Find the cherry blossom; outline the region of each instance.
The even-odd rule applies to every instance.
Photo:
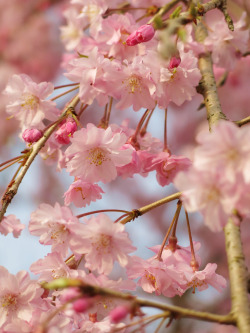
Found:
[[[222,276],[215,273],[217,266],[216,264],[212,264],[210,263],[206,265],[206,266],[203,271],[188,272],[187,269],[184,273],[188,281],[187,286],[191,287],[195,290],[196,287],[199,291],[202,291],[208,288],[208,285],[210,285],[220,292],[225,288],[227,284],[226,280]]]
[[[206,18],[210,28],[208,32],[208,37],[205,39],[204,44],[210,52],[211,50],[214,63],[220,67],[225,68],[229,70],[235,66],[236,62],[240,57],[242,53],[246,52],[248,45],[249,36],[249,32],[246,28],[245,17],[244,13],[239,21],[234,24],[234,30],[233,32],[229,30],[226,22],[221,11],[217,10],[211,13],[207,13]]]
[[[35,262],[30,266],[30,271],[34,274],[40,274],[39,281],[49,281],[53,279],[56,279],[64,277],[71,278],[76,278],[79,276],[83,277],[85,275],[84,271],[74,270],[69,268],[69,265],[66,264],[61,254],[57,252],[52,252],[54,253],[49,253],[46,257]]]
[[[50,101],[45,100],[53,91],[53,84],[46,82],[42,82],[38,84],[33,81],[28,75],[23,74],[19,75],[13,75],[8,84],[4,92],[8,98],[8,103],[6,109],[9,114],[17,118],[20,122],[22,127],[34,127],[41,126],[41,121],[45,118],[51,120],[55,120],[58,115],[58,111],[55,106],[55,103]]]
[[[86,205],[88,205],[93,201],[95,201],[102,198],[102,193],[105,193],[104,192],[101,188],[101,187],[96,184],[93,184],[89,182],[84,181],[80,179],[77,179],[76,181],[71,184],[68,190],[64,193],[65,201],[64,199],[65,205],[69,205],[72,201],[76,207],[86,207]]]
[[[136,250],[136,248],[132,245],[123,225],[119,224],[115,224],[104,214],[100,214],[96,217],[93,217],[87,221],[85,225],[82,225],[73,227],[74,235],[70,242],[70,246],[73,252],[78,255],[85,254],[86,265],[85,266],[91,270],[95,270],[99,273],[109,274],[112,270],[114,261],[118,261],[120,265],[124,267],[128,264],[128,254]]]
[[[70,142],[70,137],[72,137],[74,133],[77,129],[77,125],[75,121],[73,119],[69,118],[65,121],[66,122],[61,123],[60,127],[55,133],[55,139],[61,144],[69,144]]]
[[[83,103],[88,104],[92,104],[95,98],[100,105],[105,105],[108,101],[108,97],[109,91],[111,94],[112,80],[110,78],[106,78],[106,73],[119,71],[120,65],[117,61],[111,61],[103,56],[104,55],[98,53],[98,48],[95,46],[88,56],[84,56],[80,58],[71,60],[68,67],[68,73],[65,74],[66,77],[75,82],[80,82],[80,86],[79,95]]]
[[[10,274],[4,267],[0,266],[0,322],[1,328],[3,324],[10,323],[16,318],[30,322],[32,315],[36,308],[42,307],[42,301],[41,296],[44,290],[34,281],[30,280],[28,273],[24,271],[20,271],[15,275]]]
[[[184,292],[183,286],[185,285],[185,281],[183,273],[177,271],[173,264],[167,267],[163,262],[158,260],[154,257],[149,260],[144,260],[138,257],[132,256],[130,261],[127,267],[127,273],[128,277],[134,279],[140,277],[137,283],[141,286],[143,290],[149,293],[155,292],[156,295],[159,295],[163,294],[167,297],[173,297],[177,295],[182,295]]]
[[[123,134],[113,134],[110,127],[105,130],[94,126],[93,124],[88,124],[86,129],[82,129],[74,134],[71,146],[66,150],[65,154],[68,159],[67,164],[67,170],[72,175],[90,182],[96,182],[101,181],[106,183],[116,178],[117,174],[116,166],[122,166],[130,163],[132,156],[132,149],[122,149],[123,144],[126,142],[126,136]]]
[[[214,129],[213,133],[208,133],[202,132],[197,136],[197,140],[200,146],[195,149],[195,157],[194,164],[197,169],[202,170],[215,169],[219,171],[221,170],[221,177],[231,183],[234,183],[238,173],[242,175],[246,183],[250,183],[250,176],[249,172],[250,168],[250,161],[248,157],[248,153],[250,149],[250,138],[248,126],[240,128],[228,121],[221,121]]]
[[[6,236],[9,233],[13,233],[14,238],[18,238],[25,227],[25,225],[20,223],[20,220],[15,217],[17,216],[13,215],[9,215],[4,217],[0,224],[0,233]]]
[[[180,156],[171,155],[167,152],[162,152],[155,156],[153,155],[148,161],[148,166],[143,170],[148,171],[156,170],[157,174],[156,176],[157,178],[158,183],[162,186],[168,185],[172,182],[174,178],[180,171],[187,170],[191,164],[191,161],[187,158]]]
[[[199,211],[204,216],[204,222],[212,231],[220,231],[226,224],[229,218],[232,214],[237,201],[239,200],[240,192],[234,184],[231,184],[224,180],[222,180],[217,172],[210,170],[210,172],[204,171],[200,171],[192,168],[187,172],[180,172],[176,177],[174,181],[175,186],[182,192],[182,197],[185,208],[189,212]]]
[[[29,225],[29,230],[31,234],[36,236],[40,236],[40,243],[47,245],[52,245],[52,251],[60,252],[63,257],[67,256],[68,250],[69,242],[72,235],[72,227],[75,225],[79,226],[80,224],[78,219],[74,216],[69,208],[64,206],[61,207],[57,202],[54,207],[44,203],[39,206],[37,210],[32,213]]]
[[[176,62],[176,67],[172,68],[173,64],[173,60],[170,60],[169,64],[160,68],[160,83],[157,87],[157,91],[156,92],[158,105],[163,108],[167,108],[170,101],[174,103],[179,106],[184,103],[185,100],[191,101],[192,97],[196,95],[196,90],[195,88],[198,84],[201,78],[200,70],[197,67],[197,60],[191,51],[187,52],[183,52],[183,45],[179,43],[180,58],[181,62]]]
[[[60,28],[61,32],[61,38],[64,43],[67,50],[70,51],[76,48],[80,42],[83,35],[83,29],[85,24],[85,20],[81,17],[79,12],[76,8],[72,7],[71,7],[66,10],[63,13],[67,21],[67,25]]]

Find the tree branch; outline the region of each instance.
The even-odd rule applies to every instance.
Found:
[[[210,52],[205,53],[201,54],[198,61],[198,65],[202,76],[202,78],[199,84],[198,92],[203,95],[206,108],[207,112],[207,117],[209,125],[209,130],[212,130],[213,125],[217,124],[220,119],[226,119],[226,116],[223,114],[218,96],[216,84],[213,71],[213,65]],[[203,23],[201,21],[197,26],[195,33],[196,39],[199,43],[203,42],[207,36],[207,31]]]
[[[170,312],[170,317],[179,318],[192,318],[205,321],[220,323],[222,324],[235,325],[235,320],[231,314],[224,315],[220,315],[207,312],[198,311],[177,306],[155,302],[150,300],[142,299],[136,297],[128,293],[124,293],[110,289],[92,285],[86,284],[82,281],[73,279],[61,278],[48,283],[43,283],[42,287],[46,289],[52,289],[74,287],[78,287],[83,295],[89,297],[102,296],[120,299],[125,300],[132,302],[134,307],[149,307],[156,308],[161,310]]]
[[[232,314],[240,333],[250,333],[250,310],[248,296],[248,278],[247,269],[245,265],[245,260],[243,252],[240,234],[240,227],[235,225],[230,218],[225,228],[226,249],[228,261],[229,273],[231,289]]]
[[[17,192],[20,184],[21,184],[22,180],[32,163],[35,158],[44,145],[58,125],[58,122],[57,122],[51,126],[47,129],[43,135],[43,136],[38,142],[34,144],[26,161],[22,168],[21,168],[19,173],[17,177],[11,184],[7,189],[2,198],[2,208],[0,212],[0,221],[2,221],[2,217],[3,218],[8,206]],[[69,104],[65,107],[63,112],[59,119],[57,120],[59,121],[63,119],[70,108],[74,108],[78,103],[79,99],[78,95],[76,95]]]
[[[169,202],[180,198],[181,194],[181,192],[176,192],[178,193],[173,194],[162,199],[157,201],[138,209],[133,210],[132,213],[134,214],[131,214],[127,217],[120,221],[121,224],[125,224],[128,222],[129,222],[153,209],[158,207],[164,204]]]
[[[240,127],[250,122],[250,116],[247,117],[241,120],[237,121],[235,121],[235,124],[239,126]]]

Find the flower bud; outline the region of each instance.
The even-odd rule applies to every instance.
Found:
[[[41,131],[37,129],[27,129],[23,132],[22,137],[24,141],[29,143],[33,143],[39,140],[42,136],[43,135]]]
[[[73,304],[73,308],[75,312],[82,313],[86,312],[93,304],[92,300],[91,300],[88,298],[83,298],[76,300]]]
[[[168,69],[171,69],[176,68],[180,65],[181,61],[182,60],[178,57],[172,56],[174,57],[171,57],[168,67]]]
[[[153,27],[151,25],[147,24],[145,25],[143,25],[138,29],[131,34],[129,36],[126,41],[126,45],[131,46],[137,45],[137,44],[149,41],[150,40],[154,37],[155,31]]]
[[[120,305],[122,306],[118,306],[111,311],[109,315],[110,317],[110,321],[115,324],[120,322],[122,320],[130,313],[130,309],[126,306]]]

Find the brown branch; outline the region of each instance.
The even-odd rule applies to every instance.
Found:
[[[120,221],[120,223],[125,224],[130,221],[133,220],[139,216],[140,216],[155,208],[156,208],[164,204],[169,202],[180,198],[181,194],[181,192],[178,192],[162,199],[145,206],[135,210],[131,212],[135,214],[131,214],[127,217]]]
[[[230,218],[225,228],[226,249],[228,261],[229,273],[231,289],[232,315],[240,332],[241,333],[250,333],[250,310],[248,296],[248,275],[243,252],[240,233],[240,227],[235,225]]]
[[[207,118],[209,125],[209,130],[212,130],[213,125],[217,124],[220,119],[226,119],[226,116],[223,114],[218,96],[216,84],[213,71],[213,65],[210,52],[206,52],[201,54],[198,61],[198,65],[202,76],[202,78],[199,84],[198,92],[203,95],[206,108],[207,112]],[[203,23],[201,21],[197,26],[195,33],[196,39],[199,43],[203,42],[207,36],[207,31]]]
[[[205,321],[220,323],[222,324],[235,325],[235,320],[231,314],[224,315],[220,315],[207,312],[198,311],[177,306],[155,302],[150,300],[137,298],[129,293],[124,293],[106,288],[101,287],[87,284],[79,280],[75,280],[71,279],[61,278],[62,279],[55,280],[49,283],[43,283],[42,287],[46,289],[64,288],[73,287],[78,287],[83,295],[91,297],[98,296],[96,295],[126,300],[132,302],[134,307],[150,307],[159,309],[165,311],[170,312],[170,317],[179,318],[192,318]]]
[[[4,194],[2,198],[2,208],[0,212],[0,221],[1,221],[6,211],[8,206],[16,194],[21,183],[26,173],[37,155],[51,135],[56,128],[57,128],[58,122],[55,123],[55,124],[51,126],[44,132],[43,136],[38,142],[34,144],[26,161],[15,180],[8,188]],[[59,119],[59,121],[64,118],[69,108],[73,108],[78,104],[79,100],[79,98],[77,94],[72,100],[65,108],[62,114]]]
[[[247,117],[241,120],[237,121],[235,121],[235,124],[239,126],[240,127],[250,122],[250,116]]]

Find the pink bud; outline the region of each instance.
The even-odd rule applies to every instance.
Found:
[[[25,142],[32,143],[33,143],[39,140],[42,136],[43,135],[41,131],[37,129],[27,129],[23,132],[22,137],[23,138]]]
[[[73,308],[75,312],[81,313],[85,312],[93,305],[93,301],[88,298],[83,298],[76,300],[73,304]]]
[[[168,68],[169,69],[177,68],[180,64],[181,63],[181,59],[179,57],[175,57],[173,56],[170,60],[170,62]]]
[[[122,305],[115,308],[110,312],[109,316],[112,323],[118,323],[123,319],[130,313],[130,309],[126,306],[122,306]]]
[[[153,27],[151,25],[147,24],[145,25],[143,25],[138,29],[131,34],[129,36],[126,41],[126,44],[129,46],[133,46],[143,42],[146,42],[150,40],[154,37],[155,31]]]
[[[61,302],[67,302],[76,297],[80,295],[80,292],[78,288],[73,288],[75,287],[71,288],[70,288],[66,290],[63,294],[60,299],[63,301]]]
[[[77,126],[74,120],[73,119],[69,119],[61,125],[59,129],[56,131],[55,136],[56,139],[58,143],[63,144],[69,144],[70,142],[70,138],[77,129]]]

